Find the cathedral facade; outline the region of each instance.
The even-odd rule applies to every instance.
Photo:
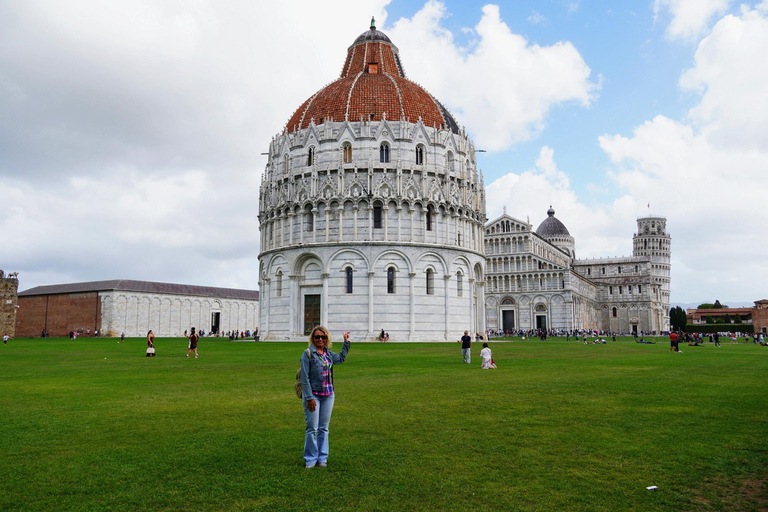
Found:
[[[485,260],[484,251],[485,195],[482,177],[477,171],[474,145],[444,106],[424,89],[406,78],[397,48],[385,34],[376,29],[372,19],[371,28],[359,36],[348,49],[340,78],[311,96],[293,113],[284,130],[271,141],[260,193],[259,214],[261,241],[259,259],[260,333],[265,340],[303,339],[314,325],[323,324],[335,332],[350,330],[354,339],[374,339],[384,330],[393,341],[432,341],[457,339],[464,330],[483,331],[485,327]]]
[[[620,333],[659,333],[669,330],[671,237],[666,230],[665,217],[651,216],[637,219],[637,231],[633,237],[633,255],[629,257],[588,259],[577,259],[575,241],[563,223],[556,218],[554,210],[549,208],[547,217],[534,232],[531,224],[505,214],[485,226],[485,251],[487,256],[486,321],[488,329],[510,331],[538,329],[565,331],[586,329]]]

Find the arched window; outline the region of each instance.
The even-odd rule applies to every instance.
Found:
[[[308,150],[307,157],[307,166],[309,166],[313,165],[314,161],[314,155],[315,151],[314,147],[310,147]]]
[[[389,267],[387,271],[387,293],[391,294],[395,294],[395,272],[394,267]]]
[[[289,157],[287,153],[285,156],[284,154],[283,169],[284,173],[287,174],[288,174],[289,170]]]
[[[427,269],[426,274],[426,295],[434,295],[434,271],[431,269]]]
[[[617,267],[617,271],[620,275],[622,272],[622,267],[620,266]]]
[[[424,146],[420,145],[419,144],[416,148],[416,165],[423,165],[424,161]]]
[[[346,270],[346,293],[350,294],[353,293],[353,271],[352,267],[347,267]]]
[[[450,173],[454,171],[454,156],[452,152],[448,152],[446,157],[447,169]]]
[[[373,226],[376,230],[382,228],[382,205],[379,203],[375,203],[373,209]]]
[[[306,231],[310,232],[313,231],[314,227],[314,218],[311,205],[307,205],[305,209],[306,226]]]
[[[343,144],[343,163],[352,163],[352,147],[351,143],[347,142]]]
[[[282,294],[282,279],[283,275],[281,270],[278,270],[276,277],[276,296],[281,298]]]
[[[612,309],[612,315],[614,318],[617,317],[617,309],[618,308],[614,307]]]
[[[425,213],[426,215],[426,228],[427,232],[432,230],[432,207],[430,206],[429,205]]]
[[[388,144],[384,143],[383,142],[380,146],[380,162],[383,163],[389,163],[390,161],[390,149]]]
[[[457,296],[460,296],[459,297],[463,296],[463,276],[461,272],[457,272],[456,279],[457,277]]]

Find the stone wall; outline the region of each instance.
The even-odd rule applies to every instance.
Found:
[[[5,276],[4,272],[0,269],[0,336],[7,334],[12,337],[16,336],[16,318],[18,307],[18,301],[17,293],[19,281],[15,274],[9,276]]]

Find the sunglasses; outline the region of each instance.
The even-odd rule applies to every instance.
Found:
[[[325,335],[314,335],[314,339],[321,340],[327,340],[327,336]]]

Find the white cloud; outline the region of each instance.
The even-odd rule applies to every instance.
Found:
[[[707,26],[708,22],[716,15],[724,13],[729,8],[730,0],[654,0],[654,15],[657,20],[661,12],[668,12],[671,17],[667,30],[667,36],[673,39],[693,39],[699,36]]]
[[[247,288],[257,287],[259,177],[266,161],[261,154],[298,105],[322,85],[338,77],[348,44],[367,28],[372,14],[383,24],[388,0],[338,1],[331,17],[326,5],[308,0],[287,2],[135,1],[114,2],[37,0],[0,2],[0,168],[4,205],[0,212],[0,229],[15,243],[3,246],[3,269],[20,271],[21,288],[67,281],[128,278]]]
[[[768,272],[763,258],[768,246],[762,235],[768,222],[768,211],[763,206],[768,185],[768,140],[764,129],[768,124],[768,104],[761,84],[768,83],[768,65],[762,55],[768,44],[768,1],[755,9],[743,8],[739,16],[725,16],[699,44],[692,68],[683,72],[679,83],[685,90],[700,94],[700,101],[692,108],[688,119],[680,121],[659,115],[635,128],[631,136],[603,135],[598,142],[613,164],[606,177],[622,194],[609,205],[590,197],[576,197],[565,175],[555,166],[552,150],[544,147],[534,168],[522,173],[509,173],[488,186],[488,216],[495,219],[504,204],[512,216],[536,215],[531,221],[535,228],[543,219],[547,204],[553,204],[558,218],[566,225],[576,239],[576,251],[581,258],[631,254],[631,241],[636,217],[647,214],[646,204],[650,203],[652,213],[666,216],[672,239],[672,288],[674,301],[690,302],[719,298],[731,301],[748,301],[764,298]]]
[[[681,87],[702,92],[701,101],[690,111],[691,125],[660,116],[635,129],[631,137],[602,136],[599,143],[617,166],[612,176],[619,186],[639,201],[647,197],[657,212],[667,215],[673,236],[673,290],[677,296],[698,299],[717,294],[730,300],[758,300],[765,295],[763,284],[768,278],[763,256],[768,247],[759,235],[768,221],[768,213],[762,206],[768,185],[768,139],[764,134],[768,113],[768,107],[761,84],[768,78],[766,61],[762,56],[767,43],[768,10],[744,8],[739,16],[726,16],[716,24],[711,34],[699,43],[693,67],[682,74]],[[675,274],[675,268],[688,269]]]
[[[535,11],[531,12],[533,13],[526,19],[531,23],[533,24],[537,24],[547,21],[546,17],[539,13]]]
[[[0,3],[0,158],[4,205],[0,212],[0,227],[15,244],[3,248],[3,267],[21,271],[21,288],[67,281],[128,278],[250,288],[257,287],[258,221],[258,189],[270,138],[280,131],[295,109],[316,90],[339,76],[348,45],[367,28],[372,14],[384,28],[389,0],[338,0],[333,7],[309,0],[282,2],[147,0],[118,1],[78,0],[64,3],[53,0],[12,0]],[[589,81],[589,69],[575,48],[567,41],[541,48],[510,32],[495,6],[486,6],[469,47],[459,47],[441,23],[446,17],[444,5],[431,0],[414,18],[401,20],[388,32],[400,49],[409,76],[420,81],[449,106],[487,149],[499,149],[534,136],[544,127],[547,111],[565,101],[589,106],[595,87]]]
[[[567,101],[587,106],[593,101],[597,86],[589,80],[590,70],[575,47],[567,41],[544,47],[528,43],[524,37],[513,33],[500,17],[499,8],[490,4],[483,7],[483,16],[475,28],[478,39],[472,48],[458,47],[451,33],[440,24],[447,15],[445,6],[439,2],[431,0],[411,19],[399,19],[389,33],[400,49],[407,75],[416,82],[429,83],[428,90],[453,110],[458,122],[467,126],[478,146],[490,150],[507,149],[516,143],[534,138],[543,129],[547,113],[552,108]]]
[[[606,205],[601,201],[578,197],[572,189],[567,174],[556,167],[553,149],[545,146],[541,150],[534,167],[519,173],[508,173],[487,186],[488,219],[499,217],[504,206],[509,215],[525,221],[529,218],[534,230],[547,216],[546,212],[551,204],[555,212],[556,217],[564,223],[576,241],[576,251],[579,258],[631,255],[631,238],[636,225],[635,218],[640,206],[630,197],[621,198],[613,204]]]

